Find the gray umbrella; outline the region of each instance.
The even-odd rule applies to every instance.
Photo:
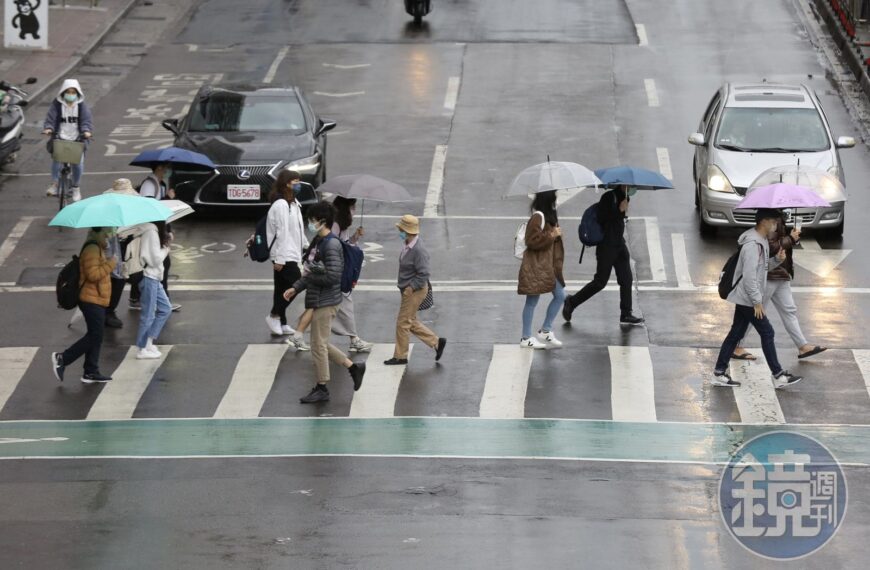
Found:
[[[320,192],[362,201],[361,210],[361,222],[364,215],[364,200],[371,200],[385,202],[402,202],[414,200],[403,186],[375,176],[363,174],[361,175],[345,175],[331,178],[317,188]]]

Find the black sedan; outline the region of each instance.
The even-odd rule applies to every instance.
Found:
[[[205,173],[176,169],[171,181],[178,198],[194,205],[215,206],[260,206],[268,204],[268,197],[273,183],[282,168],[300,172],[306,189],[300,199],[304,203],[316,202],[317,196],[313,190],[326,179],[327,132],[335,127],[337,123],[319,118],[298,88],[251,85],[203,86],[197,93],[185,118],[165,120],[162,125],[175,134],[175,146],[203,153],[218,166],[215,172]]]

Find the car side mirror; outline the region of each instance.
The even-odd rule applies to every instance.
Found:
[[[704,135],[700,133],[692,133],[688,138],[689,143],[695,146],[705,146],[706,143]]]
[[[37,83],[37,81],[38,81],[36,77],[30,77],[26,79],[25,84],[27,85],[31,85]]]
[[[853,148],[856,144],[856,140],[852,137],[846,136],[842,136],[837,138],[836,145],[837,148]]]
[[[320,125],[316,131],[316,136],[319,136],[329,131],[334,129],[337,125],[337,123],[333,121],[325,120],[320,120]]]
[[[296,198],[300,203],[301,205],[305,206],[317,203],[319,200],[317,193],[313,186],[309,183],[305,182],[300,182],[300,190],[296,194]]]
[[[161,122],[162,126],[177,136],[179,135],[179,119],[168,119]]]

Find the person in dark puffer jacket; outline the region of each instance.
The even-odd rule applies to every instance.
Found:
[[[301,292],[306,291],[305,308],[314,310],[310,327],[311,349],[317,379],[317,383],[307,396],[300,399],[300,403],[314,403],[328,401],[330,396],[327,386],[330,379],[329,360],[347,368],[354,383],[354,391],[359,390],[365,373],[365,363],[355,363],[336,347],[329,343],[332,322],[342,300],[341,279],[344,267],[343,249],[338,238],[331,233],[336,210],[330,203],[323,202],[313,205],[308,212],[308,228],[317,233],[303,257],[303,276],[283,295],[288,301]]]

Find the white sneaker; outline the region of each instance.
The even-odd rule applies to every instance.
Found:
[[[365,341],[358,337],[354,339],[352,339],[349,348],[349,352],[366,353],[372,352],[373,344]]]
[[[298,351],[310,351],[310,345],[306,344],[302,336],[298,336],[294,334],[286,341],[288,345],[292,346]]]
[[[148,339],[146,345],[143,350],[152,354],[157,358],[162,357],[162,353],[159,350],[153,343],[153,339]]]
[[[136,358],[137,360],[154,359],[158,359],[163,355],[157,351],[152,351],[146,348],[140,348],[137,353]]]
[[[555,348],[561,348],[563,345],[563,343],[557,339],[552,331],[545,332],[539,330],[537,334],[539,339],[543,342],[547,343],[550,347]]]
[[[82,199],[81,192],[79,187],[73,187],[71,190],[71,201],[73,202],[77,202],[81,200]]]
[[[57,197],[58,195],[58,191],[57,184],[53,183],[47,188],[46,192],[46,196],[49,197]]]
[[[282,334],[285,335],[294,335],[296,331],[291,326],[287,325],[281,325]]]
[[[521,339],[520,346],[524,348],[539,349],[546,349],[547,345],[541,342],[534,337],[530,337],[522,340]]]
[[[268,315],[265,318],[266,323],[273,336],[283,336],[282,326],[279,318]]]

